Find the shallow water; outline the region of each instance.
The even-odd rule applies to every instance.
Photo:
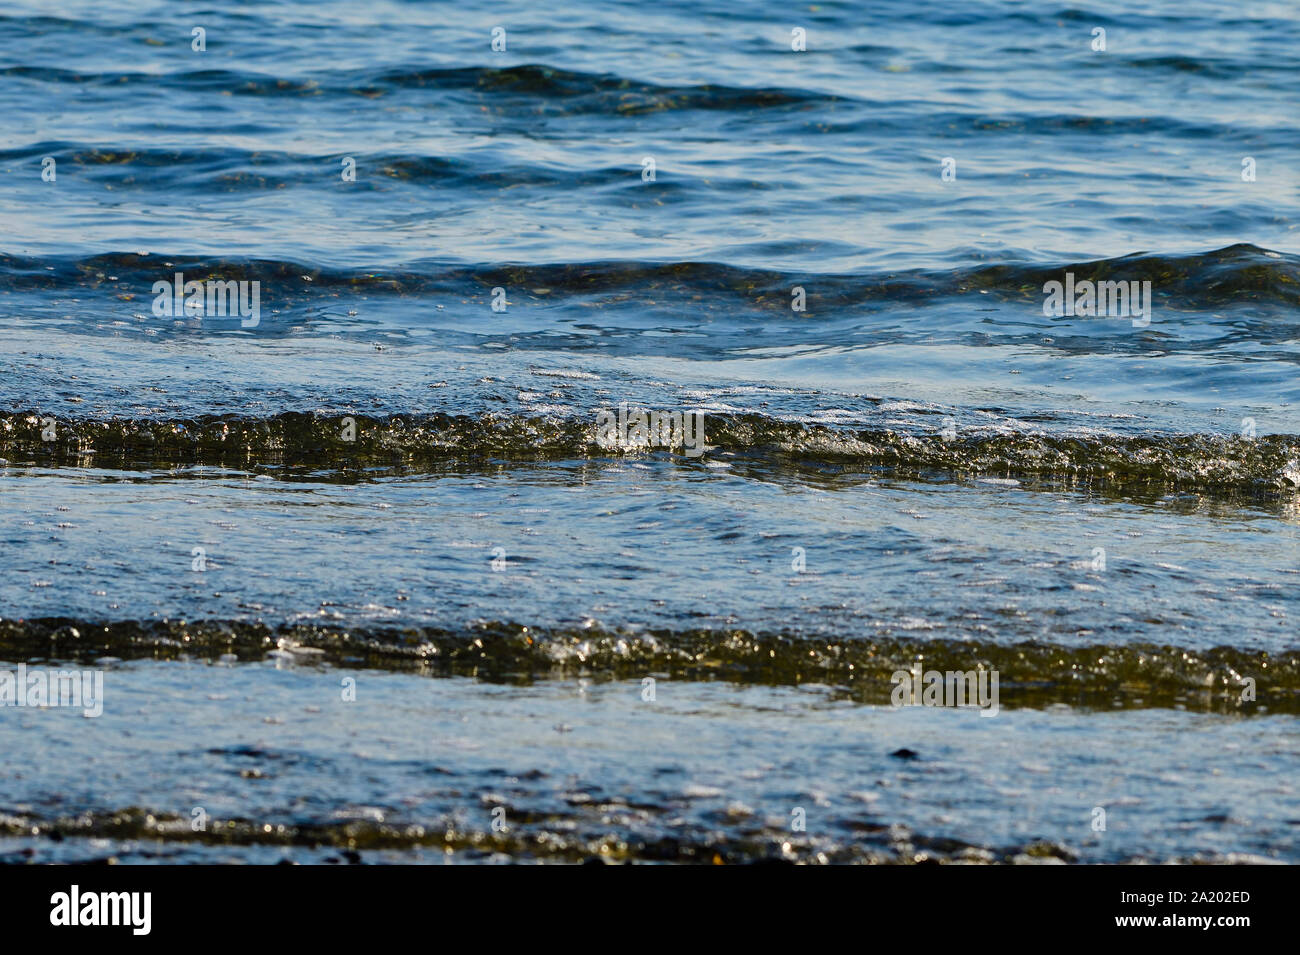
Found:
[[[502,466],[354,483],[283,482],[209,470],[189,470],[179,477],[123,472],[11,469],[0,485],[0,526],[11,554],[0,598],[27,616],[136,621],[203,617],[348,627],[464,625],[473,620],[506,620],[533,627],[731,627],[838,638],[920,636],[1002,643],[1045,639],[1064,646],[1166,642],[1194,651],[1224,645],[1279,654],[1296,648],[1287,612],[1294,606],[1300,541],[1294,513],[1173,494],[1139,503],[990,479],[921,483],[852,473],[801,478],[750,470],[629,461]],[[202,549],[203,572],[195,571],[195,548]]]
[[[1247,16],[1201,1],[1060,7],[968,0],[956,6],[566,3],[563,16],[524,4],[282,4],[268,8],[14,4],[0,18],[0,108],[9,117],[0,188],[0,663],[103,668],[104,714],[0,706],[0,859],[93,861],[574,861],[594,856],[651,861],[1297,861],[1296,718],[1300,711],[1300,397],[1296,9],[1255,3]],[[892,673],[913,667],[999,673],[1000,711],[891,706]],[[601,441],[596,413],[621,407],[704,413],[703,453]],[[1044,283],[1076,279],[1151,282],[1150,319],[1044,315]],[[260,316],[154,313],[154,282],[184,278],[260,282]],[[794,26],[807,29],[807,52],[789,49]],[[191,828],[195,806],[222,824]]]
[[[1007,712],[983,720],[972,710],[863,707],[818,684],[776,689],[660,679],[648,703],[640,680],[608,683],[556,679],[521,687],[297,664],[290,659],[269,664],[123,663],[111,665],[112,711],[97,720],[60,710],[22,712],[6,735],[13,764],[33,767],[10,777],[8,818],[0,817],[0,853],[33,861],[116,859],[127,862],[342,860],[348,850],[390,861],[575,860],[734,861],[771,856],[817,862],[1215,860],[1266,861],[1294,842],[1296,796],[1294,715],[1247,719],[1160,709],[1084,715],[1065,706]],[[356,702],[342,702],[340,684],[355,678]],[[792,814],[802,808],[807,831],[791,833]],[[1097,807],[1106,807],[1106,831],[1091,828]],[[49,761],[50,746],[79,758]],[[497,808],[504,810],[505,830],[491,826]],[[17,838],[34,826],[47,838]],[[106,786],[121,802],[106,808]]]

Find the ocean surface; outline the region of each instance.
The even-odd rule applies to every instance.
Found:
[[[0,667],[101,672],[102,715],[71,706],[0,706],[0,861],[241,862],[1300,862],[1300,9],[1294,2],[958,3],[503,2],[15,3],[0,9]],[[896,672],[996,672],[998,707],[893,705]],[[1149,281],[1147,317],[1045,313],[1045,284]],[[603,440],[597,415],[702,412],[703,447]],[[158,304],[179,272],[184,281],[258,283],[258,315]]]

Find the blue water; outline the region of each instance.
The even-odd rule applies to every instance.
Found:
[[[1300,13],[1292,3],[887,4],[355,3],[272,4],[8,4],[0,20],[0,664],[73,662],[105,669],[105,715],[0,707],[0,747],[23,756],[0,768],[0,856],[17,859],[330,861],[345,850],[383,861],[747,860],[774,855],[804,861],[1297,860],[1300,570],[1300,166]],[[927,661],[941,669],[998,669],[1001,712],[890,707],[891,671]],[[703,412],[706,453],[597,441],[598,410]],[[1045,283],[1081,280],[1150,282],[1149,317],[1044,314]],[[211,311],[159,314],[154,283],[184,279],[259,283],[259,320]],[[75,780],[47,761],[54,750],[80,756]],[[193,830],[196,806],[230,824]],[[357,679],[357,701],[339,702],[343,677]]]

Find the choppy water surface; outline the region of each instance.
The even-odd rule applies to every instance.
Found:
[[[287,3],[267,8],[11,4],[0,18],[0,519],[0,663],[64,662],[105,670],[104,713],[0,707],[0,858],[12,861],[581,861],[1299,861],[1300,465],[1297,10],[1289,3],[1053,6],[969,1],[951,7],[825,3],[797,10],[772,4],[529,4]],[[890,707],[893,672],[907,668],[998,671],[1001,709]],[[1044,283],[1076,280],[1151,282],[1151,319],[1044,315]],[[703,411],[704,453],[601,440],[597,411]],[[153,285],[183,277],[260,283],[260,317],[155,313]]]

